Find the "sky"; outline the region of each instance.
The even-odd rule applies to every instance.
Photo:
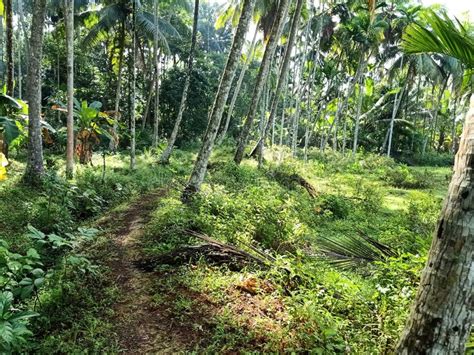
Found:
[[[468,15],[472,22],[474,18],[474,0],[422,0],[421,2],[425,5],[430,6],[428,5],[438,4],[443,5],[447,8],[449,13],[454,16],[459,17],[463,17],[463,13],[468,12]]]
[[[445,6],[450,14],[457,17],[464,18],[464,13],[468,13],[469,18],[472,22],[474,19],[474,0],[421,0],[421,3],[428,6],[435,4],[439,4]],[[225,3],[229,0],[210,0],[211,2],[215,2],[221,4]]]

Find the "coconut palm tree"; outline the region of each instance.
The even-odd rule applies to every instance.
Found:
[[[474,234],[474,180],[472,167],[474,160],[474,96],[471,96],[470,110],[467,115],[454,167],[454,172],[433,239],[426,266],[422,274],[419,288],[410,314],[398,345],[397,352],[401,354],[463,354],[471,330],[472,320],[472,307],[471,302],[474,291],[473,268]],[[454,22],[444,12],[439,15],[432,11],[428,11],[423,15],[424,24],[416,23],[408,26],[404,33],[402,46],[407,53],[439,53],[456,58],[469,70],[474,70],[474,37],[458,22]]]
[[[66,161],[66,177],[70,179],[73,177],[74,165],[74,112],[73,114],[74,98],[74,0],[64,0],[64,5],[66,29],[67,62],[67,138]]]
[[[83,40],[83,44],[91,46],[98,43],[104,38],[104,34],[114,31],[117,37],[116,41],[117,45],[116,49],[118,58],[118,66],[116,76],[115,111],[116,123],[113,129],[114,136],[118,128],[118,123],[120,115],[120,106],[122,86],[123,62],[123,56],[125,48],[127,34],[132,27],[131,18],[133,7],[135,7],[136,25],[137,36],[140,36],[154,39],[156,37],[161,47],[168,51],[167,38],[180,35],[167,19],[159,17],[155,19],[155,14],[148,12],[140,1],[134,0],[131,2],[127,0],[109,0],[104,2],[104,6],[97,10],[91,10],[83,14],[82,18],[87,18],[88,15],[97,16],[99,19]],[[186,2],[183,0],[173,2],[176,7],[186,7]],[[114,140],[111,140],[111,149],[114,150],[115,146]]]
[[[163,152],[160,158],[160,163],[165,164],[169,164],[169,159],[173,149],[175,143],[186,106],[187,102],[187,97],[193,68],[193,64],[196,44],[197,40],[197,29],[199,17],[199,0],[195,0],[193,22],[193,26],[190,51],[188,57],[187,70],[180,104],[177,117],[172,131],[167,143],[167,146]]]
[[[224,70],[222,74],[217,92],[209,116],[208,126],[204,136],[203,143],[199,152],[192,172],[186,187],[183,192],[182,199],[187,202],[200,188],[205,176],[209,159],[213,148],[222,117],[226,102],[229,95],[230,89],[238,64],[248,27],[250,22],[253,9],[255,4],[255,0],[244,0],[242,6],[241,14]]]
[[[28,144],[28,152],[27,163],[25,171],[24,181],[32,185],[40,185],[44,173],[42,140],[41,131],[41,64],[43,40],[43,34],[45,18],[46,4],[46,0],[33,0],[31,31],[29,46],[28,59],[27,90],[27,98],[29,103]]]
[[[272,25],[271,30],[265,49],[264,55],[257,76],[254,90],[252,95],[252,99],[244,125],[241,132],[239,142],[235,153],[234,160],[239,165],[243,158],[245,149],[253,122],[257,113],[258,106],[265,82],[270,68],[270,64],[275,52],[278,42],[280,39],[287,16],[290,0],[281,0],[279,4],[277,13]]]

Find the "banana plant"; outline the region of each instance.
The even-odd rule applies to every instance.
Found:
[[[110,133],[109,130],[114,125],[115,121],[105,112],[100,111],[102,103],[95,101],[89,104],[85,100],[81,102],[74,97],[74,107],[73,111],[76,122],[76,127],[77,131],[76,136],[76,153],[81,164],[86,164],[91,163],[92,159],[93,148],[101,142],[101,140],[117,140],[116,136]],[[67,110],[64,104],[60,103],[53,105],[53,110],[65,112]]]

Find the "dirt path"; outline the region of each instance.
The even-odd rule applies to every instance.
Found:
[[[114,319],[121,349],[124,353],[131,354],[164,353],[175,353],[185,351],[190,345],[186,335],[172,329],[173,323],[159,308],[155,306],[152,297],[153,284],[159,276],[153,273],[146,273],[137,268],[134,263],[142,254],[139,241],[143,234],[143,228],[150,219],[150,214],[156,207],[159,199],[166,194],[166,190],[158,190],[141,197],[130,205],[125,211],[115,212],[106,217],[100,224],[111,229],[112,246],[114,250],[109,251],[114,255],[109,264],[111,271],[111,276],[118,287],[119,299],[114,308]]]

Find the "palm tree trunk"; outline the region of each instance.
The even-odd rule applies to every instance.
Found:
[[[360,117],[362,105],[364,94],[365,85],[363,81],[361,82],[363,83],[359,83],[359,95],[358,99],[356,115],[354,132],[354,136],[352,152],[352,156],[354,157],[357,151],[358,144],[358,140],[360,121]]]
[[[136,70],[137,48],[136,23],[136,3],[137,2],[133,1],[132,10],[132,69],[131,92],[130,119],[130,169],[134,170],[136,166],[136,101]]]
[[[13,96],[14,84],[14,72],[13,49],[13,11],[12,0],[5,0],[6,29],[6,57],[7,71],[6,92],[8,96]]]
[[[171,134],[168,140],[167,145],[161,156],[160,161],[161,164],[165,164],[169,163],[169,159],[174,147],[181,123],[185,109],[186,109],[187,97],[189,89],[193,66],[194,55],[196,44],[197,34],[197,30],[199,14],[199,0],[195,0],[194,11],[193,26],[191,46],[188,61],[187,71],[180,105],[177,117]]]
[[[244,77],[249,65],[252,61],[254,56],[255,50],[255,45],[259,27],[259,24],[257,24],[250,47],[248,51],[246,60],[241,70],[234,93],[233,93],[230,104],[228,110],[225,123],[221,133],[218,139],[217,144],[221,144],[224,139],[229,127],[230,122],[235,105],[235,104],[240,92]]]
[[[158,0],[154,0],[155,29],[153,45],[153,54],[155,69],[155,76],[154,80],[155,88],[154,86],[155,96],[154,116],[153,133],[152,144],[153,148],[157,148],[158,144],[159,130],[160,115],[159,106],[159,99],[160,95],[159,91],[160,85],[159,81],[160,75],[160,65],[161,53],[158,53],[158,45],[159,47],[158,39],[158,35],[159,27],[158,23],[159,7]]]
[[[472,318],[472,300],[474,280],[473,276],[474,228],[474,164],[474,94],[471,98],[470,110],[467,115],[461,140],[454,167],[454,172],[433,240],[426,266],[421,277],[420,285],[413,307],[398,345],[397,354],[464,354],[466,343],[471,330]]]
[[[272,27],[270,36],[266,46],[264,54],[256,80],[255,87],[246,120],[242,129],[238,145],[235,153],[234,160],[236,164],[240,164],[243,158],[245,149],[253,122],[255,118],[264,83],[268,75],[271,60],[274,56],[275,50],[282,33],[284,22],[285,22],[289,6],[289,0],[281,0],[279,5],[277,14]]]
[[[115,137],[117,136],[118,124],[121,117],[120,110],[120,106],[122,86],[122,74],[123,60],[125,41],[125,25],[126,24],[122,23],[119,41],[119,51],[118,68],[116,88],[115,99],[115,104],[114,108],[115,120],[112,130],[114,139],[110,139],[109,149],[114,152],[117,149]]]
[[[394,106],[392,112],[389,129],[388,138],[387,157],[390,157],[391,155],[392,141],[394,126],[395,119],[398,112],[399,107],[404,94],[405,89],[409,80],[409,74],[408,74],[402,87],[401,91],[396,93],[394,102]],[[402,55],[400,66],[400,70],[402,70],[403,66],[403,61],[404,57]]]
[[[251,18],[253,9],[255,4],[255,0],[244,0],[238,26],[233,41],[214,101],[209,117],[208,126],[204,136],[203,143],[197,157],[194,167],[187,185],[183,192],[182,198],[185,202],[195,193],[199,190],[206,174],[208,161],[212,151],[217,133],[220,125],[221,119],[238,63],[245,37]]]
[[[297,0],[297,3],[291,26],[289,38],[286,47],[281,67],[277,84],[271,105],[270,115],[267,123],[264,128],[262,137],[260,139],[258,145],[258,155],[262,156],[266,137],[268,136],[270,127],[272,127],[277,112],[278,104],[281,94],[282,88],[288,74],[289,65],[291,54],[295,41],[301,15],[302,6],[305,0]]]
[[[29,105],[28,142],[28,152],[27,163],[25,171],[24,181],[32,185],[40,185],[44,171],[43,162],[43,155],[41,129],[41,66],[43,38],[43,30],[45,18],[46,0],[33,0],[31,32],[28,56],[27,93],[27,97]]]
[[[67,64],[67,138],[66,161],[66,176],[69,180],[73,177],[74,167],[74,118],[73,114],[74,80],[74,0],[65,0],[64,3],[66,27]]]

